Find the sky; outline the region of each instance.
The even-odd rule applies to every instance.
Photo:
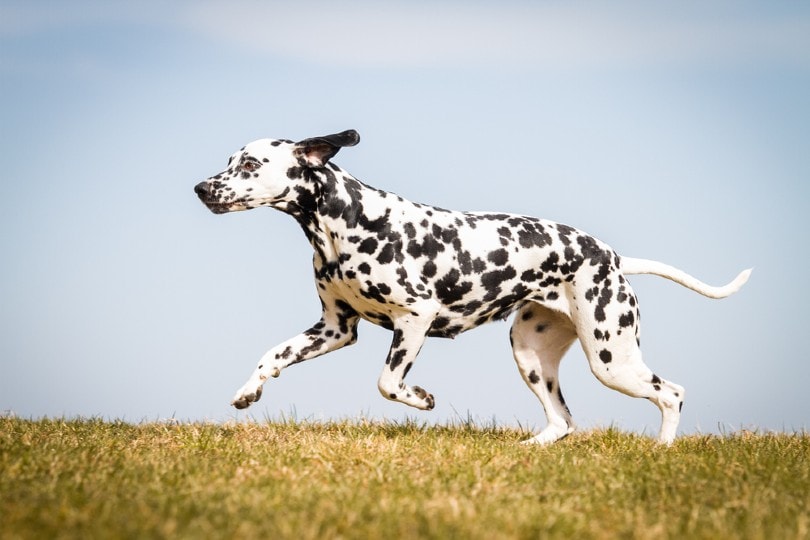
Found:
[[[652,275],[630,279],[640,299],[644,361],[658,374],[687,388],[680,433],[727,433],[742,429],[792,431],[808,429],[810,357],[807,347],[810,251],[810,6],[796,2],[603,2],[329,1],[64,2],[0,0],[0,149],[3,204],[0,221],[0,413],[26,417],[95,417],[132,421],[202,421],[366,419],[439,423],[468,421],[537,430],[546,425],[541,405],[520,379],[509,349],[508,322],[493,323],[449,340],[430,339],[407,378],[436,395],[436,409],[426,413],[381,398],[376,385],[391,339],[390,333],[363,321],[358,344],[290,368],[266,384],[261,402],[239,413],[228,404],[267,349],[309,327],[321,314],[311,275],[311,249],[295,221],[272,208],[215,216],[198,202],[192,186],[224,169],[229,154],[258,137],[300,139],[354,128],[363,137],[359,146],[343,149],[333,160],[366,183],[416,201],[448,208],[522,213],[559,221],[586,230],[626,256],[660,259],[713,284],[724,284],[746,267],[755,271],[738,295],[713,301]],[[652,404],[605,389],[592,375],[577,344],[562,362],[561,385],[580,428],[613,427],[654,435],[659,428],[660,414]]]

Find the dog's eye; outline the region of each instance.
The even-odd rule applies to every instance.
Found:
[[[240,166],[243,171],[249,172],[253,172],[259,168],[259,163],[255,161],[249,160],[244,162],[240,165]]]

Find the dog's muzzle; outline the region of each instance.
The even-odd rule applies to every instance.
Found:
[[[195,185],[194,190],[198,197],[205,206],[214,213],[220,214],[228,211],[225,205],[222,204],[214,193],[209,183],[204,181]]]

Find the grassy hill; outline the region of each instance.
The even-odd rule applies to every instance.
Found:
[[[284,538],[307,539],[356,538],[667,538],[810,538],[810,435],[740,433],[722,437],[707,435],[680,437],[671,448],[661,447],[648,438],[608,429],[575,435],[545,449],[517,444],[527,434],[514,430],[463,425],[434,427],[414,423],[294,422],[222,425],[106,422],[99,420],[25,420],[0,417],[0,538]]]

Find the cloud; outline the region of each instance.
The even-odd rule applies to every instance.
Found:
[[[214,1],[114,3],[93,0],[79,4],[8,2],[1,7],[0,38],[99,25],[122,24],[189,31],[207,39],[272,57],[319,65],[354,68],[453,67],[501,67],[514,70],[546,70],[690,66],[783,64],[810,68],[810,11],[799,4],[728,2],[680,2],[673,4],[638,2],[424,2],[417,0],[388,2],[307,0],[292,2],[248,0]]]
[[[422,66],[501,66],[513,69],[558,69],[592,67],[630,67],[660,65],[773,62],[810,66],[810,18],[805,14],[786,13],[782,16],[770,16],[733,4],[706,7],[701,3],[680,3],[671,6],[643,3],[509,3],[333,2],[311,1],[280,3],[243,0],[226,3],[212,2],[194,4],[186,13],[185,23],[208,37],[279,57],[332,66],[380,68]]]
[[[4,38],[36,35],[46,37],[48,32],[98,25],[107,25],[112,23],[135,24],[148,24],[159,19],[159,12],[139,4],[124,2],[107,2],[100,0],[88,0],[81,2],[21,2],[7,1],[0,4],[0,37]]]

